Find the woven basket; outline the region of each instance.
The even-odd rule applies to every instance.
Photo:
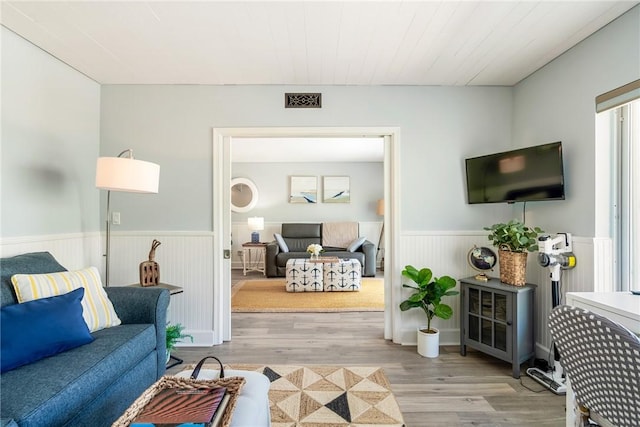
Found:
[[[231,397],[223,415],[222,421],[220,425],[223,427],[229,427],[238,396],[246,380],[241,377],[228,377],[220,379],[210,380],[194,380],[186,378],[171,376],[163,376],[140,396],[127,410],[120,418],[113,423],[112,427],[128,427],[131,423],[144,407],[157,393],[166,388],[213,388],[221,386],[226,387]]]
[[[501,282],[511,285],[518,286],[524,286],[526,283],[526,276],[527,252],[514,252],[507,250],[499,249],[499,260],[500,278]]]

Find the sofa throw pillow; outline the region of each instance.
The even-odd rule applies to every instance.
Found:
[[[82,316],[83,309],[81,303],[84,293],[84,288],[80,288],[63,295],[45,298],[18,304],[8,305],[0,309],[0,361],[2,373],[10,370],[94,341]]]
[[[285,253],[290,251],[289,250],[288,246],[281,235],[277,233],[273,235],[280,249],[280,251],[285,252]]]
[[[103,288],[98,270],[94,267],[81,270],[55,273],[27,275],[21,274],[14,275],[11,280],[19,302],[25,302],[66,293],[81,287],[86,290],[82,300],[83,316],[87,325],[92,332],[121,324],[112,304]]]
[[[364,237],[359,237],[351,242],[347,247],[347,251],[351,252],[355,252],[358,248],[360,248],[365,241],[367,239]]]

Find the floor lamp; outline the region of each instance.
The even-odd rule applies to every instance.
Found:
[[[111,222],[110,195],[111,191],[146,193],[158,193],[159,181],[159,165],[145,161],[135,160],[133,157],[133,150],[129,149],[123,151],[116,157],[100,157],[97,159],[96,176],[96,186],[98,189],[107,190],[106,225],[105,275],[105,286],[109,287],[110,258]]]
[[[384,199],[381,199],[377,201],[377,207],[376,212],[378,216],[380,216],[384,217],[384,212],[385,208],[384,203]],[[384,220],[383,218],[383,223],[381,229],[378,244],[377,251],[380,252],[381,248],[381,244],[383,240],[384,230]],[[381,258],[381,269],[384,270],[384,251],[383,254]]]

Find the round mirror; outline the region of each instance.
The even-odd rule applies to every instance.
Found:
[[[258,201],[258,193],[256,185],[250,180],[246,178],[235,178],[231,180],[231,210],[234,212],[247,212],[254,208]]]

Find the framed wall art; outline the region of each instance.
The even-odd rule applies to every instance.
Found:
[[[323,203],[350,203],[350,176],[323,176]]]
[[[289,203],[302,203],[313,204],[317,203],[317,177],[313,176],[290,176],[290,186]]]

